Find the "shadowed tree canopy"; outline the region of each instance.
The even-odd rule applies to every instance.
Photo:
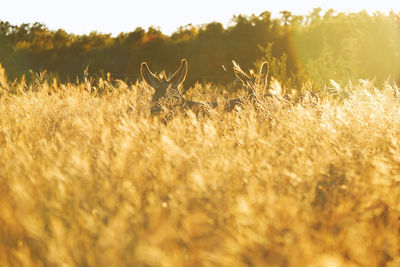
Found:
[[[234,16],[228,26],[215,22],[197,26],[190,25],[182,26],[170,36],[165,35],[157,28],[151,27],[146,30],[139,27],[131,32],[121,33],[115,37],[108,34],[93,32],[88,35],[72,35],[63,30],[51,31],[41,23],[14,25],[0,20],[0,61],[5,68],[10,79],[46,70],[49,76],[56,77],[62,81],[74,80],[82,77],[86,68],[91,76],[103,76],[108,72],[112,77],[135,82],[139,77],[139,67],[142,60],[150,63],[156,72],[163,70],[172,71],[181,58],[187,58],[189,63],[189,71],[186,84],[190,85],[198,81],[209,81],[220,84],[226,84],[233,81],[232,60],[238,61],[243,69],[258,68],[262,60],[269,60],[271,68],[271,75],[287,85],[292,81],[303,81],[310,79],[321,85],[333,79],[345,82],[352,79],[365,78],[380,81],[390,78],[397,79],[400,73],[400,15],[392,12],[388,15],[377,13],[371,15],[365,12],[353,13],[338,13],[332,9],[324,13],[318,7],[308,15],[296,16],[287,11],[282,11],[279,18],[273,18],[268,10],[258,15],[246,16],[242,15]]]

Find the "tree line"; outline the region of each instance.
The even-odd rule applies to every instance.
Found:
[[[54,31],[39,23],[15,25],[0,20],[0,61],[11,80],[46,70],[49,76],[55,77],[61,81],[72,81],[82,78],[85,71],[94,76],[105,76],[108,72],[112,77],[134,82],[140,77],[139,69],[141,61],[147,61],[154,71],[174,71],[182,58],[188,59],[189,65],[188,85],[198,82],[212,82],[218,84],[225,84],[233,81],[232,60],[237,61],[243,69],[256,68],[266,59],[270,65],[270,75],[289,86],[310,81],[322,86],[331,79],[341,82],[362,78],[381,82],[389,79],[398,80],[400,73],[400,15],[393,12],[388,14],[380,13],[370,14],[364,11],[356,13],[341,13],[331,9],[325,12],[317,8],[302,17],[283,10],[277,18],[267,11],[257,15],[246,16],[242,15],[234,16],[227,27],[217,21],[202,25],[190,25],[182,26],[170,35],[165,35],[157,28],[151,27],[146,30],[139,27],[131,32],[121,33],[117,36],[96,32],[85,35],[70,34],[61,29]]]

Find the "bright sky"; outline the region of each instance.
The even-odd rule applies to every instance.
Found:
[[[331,8],[340,11],[352,12],[365,9],[370,12],[377,10],[388,12],[392,9],[396,12],[400,12],[400,1],[388,0],[366,0],[362,1],[338,0],[268,0],[261,1],[251,0],[232,0],[228,1],[212,0],[185,1],[179,0],[143,0],[139,1],[131,0],[14,0],[5,0],[0,7],[0,20],[16,24],[39,22],[45,24],[49,29],[54,30],[61,28],[70,33],[81,34],[87,34],[94,31],[116,35],[121,32],[129,32],[140,26],[146,29],[152,25],[160,28],[164,34],[171,34],[179,27],[191,23],[195,25],[217,21],[227,25],[233,15],[244,14],[249,15],[254,14],[258,15],[264,11],[271,11],[274,16],[279,16],[279,11],[288,10],[295,14],[307,14],[315,7],[320,7],[324,10]]]

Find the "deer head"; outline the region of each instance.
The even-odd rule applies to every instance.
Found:
[[[171,77],[167,78],[164,70],[160,75],[156,75],[151,72],[146,62],[142,62],[140,70],[142,78],[148,85],[152,87],[155,91],[152,97],[152,108],[151,113],[154,114],[162,110],[159,105],[159,100],[169,94],[182,98],[182,96],[178,89],[185,79],[187,74],[188,68],[188,64],[186,59],[182,59],[180,67],[177,70]]]
[[[244,72],[236,62],[232,60],[233,64],[233,69],[237,77],[242,83],[244,87],[250,90],[251,95],[255,96],[257,89],[261,89],[262,90],[266,89],[266,88],[268,84],[268,77],[269,67],[268,62],[265,61],[261,66],[258,74],[254,73],[252,69],[249,74],[249,75]]]

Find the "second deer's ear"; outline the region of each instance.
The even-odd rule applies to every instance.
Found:
[[[261,65],[260,70],[260,77],[266,81],[264,82],[267,82],[269,70],[269,65],[267,61],[266,61]]]
[[[142,61],[140,70],[143,80],[145,80],[147,84],[154,88],[158,88],[160,83],[159,79],[151,72],[146,62],[143,62]]]
[[[174,88],[178,88],[179,85],[183,83],[183,82],[186,78],[188,70],[188,64],[186,59],[182,59],[181,62],[181,64],[177,71],[174,73],[170,79],[170,81],[172,84]]]
[[[265,61],[261,66],[260,71],[260,75],[263,75],[268,76],[269,70],[269,65],[267,61]]]
[[[237,78],[239,78],[243,84],[247,84],[250,80],[250,77],[246,74],[245,74],[237,63],[233,60],[232,61],[233,65],[233,69]]]

